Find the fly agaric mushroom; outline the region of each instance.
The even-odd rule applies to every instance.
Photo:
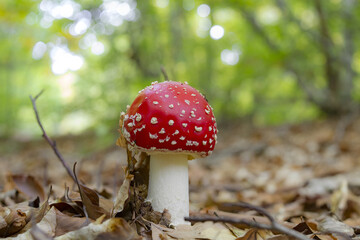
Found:
[[[216,143],[217,135],[217,128],[215,119],[212,109],[203,95],[186,83],[182,83],[171,81],[166,81],[159,83],[155,82],[141,91],[132,104],[128,109],[124,118],[122,129],[123,134],[128,143],[128,148],[132,151],[139,151],[146,152],[150,157],[150,164],[149,183],[147,200],[151,201],[154,210],[162,212],[166,208],[171,215],[171,221],[175,226],[181,224],[186,224],[184,217],[189,215],[188,160],[205,157],[212,153]]]

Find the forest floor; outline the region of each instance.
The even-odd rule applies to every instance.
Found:
[[[127,207],[134,197],[130,192],[136,190],[129,174],[124,171],[127,161],[126,151],[114,144],[102,150],[97,150],[95,137],[90,135],[62,137],[57,139],[57,147],[71,167],[77,162],[76,171],[77,178],[82,182],[75,185],[45,140],[16,142],[11,140],[1,141],[0,170],[0,236],[16,239],[196,239],[294,239],[360,239],[360,119],[344,118],[336,120],[325,120],[294,125],[285,125],[277,127],[256,128],[234,124],[220,130],[217,147],[210,157],[189,162],[191,226],[181,226],[174,229],[167,227],[166,214],[156,217],[147,216],[145,208],[134,208],[129,216],[114,213],[113,199],[117,203],[119,212]],[[120,186],[123,193],[121,197],[117,196]],[[116,215],[124,218],[111,218]],[[205,220],[216,220],[216,223]]]

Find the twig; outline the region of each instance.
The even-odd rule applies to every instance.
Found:
[[[237,203],[225,204],[223,205],[234,206],[250,209],[254,210],[268,218],[271,224],[266,224],[257,222],[252,220],[232,218],[230,217],[215,216],[217,217],[211,216],[187,217],[185,217],[185,221],[198,222],[203,222],[207,221],[220,222],[226,223],[241,224],[249,226],[255,228],[269,230],[276,231],[295,238],[301,240],[311,240],[307,236],[295,230],[286,227],[277,222],[274,217],[263,208],[246,203],[242,202]]]
[[[271,222],[271,224],[270,225],[247,220],[243,219],[238,219],[227,217],[201,216],[203,217],[185,217],[185,221],[198,222],[212,221],[215,222],[223,222],[237,224],[243,224],[252,227],[260,229],[270,230],[277,231],[300,240],[311,240],[303,234],[292,229],[287,228],[276,222]]]
[[[82,209],[86,218],[85,223],[84,221],[84,226],[88,226],[86,225],[90,224],[89,215],[87,211],[87,207],[85,203],[84,205],[84,199],[85,197],[80,185],[80,181],[79,183],[77,176],[76,175],[76,168],[77,162],[75,162],[73,166],[73,172],[75,179],[75,181],[78,187],[81,199],[83,204],[81,205],[83,205]]]
[[[55,154],[58,158],[66,170],[69,175],[76,183],[75,178],[75,177],[70,168],[65,161],[63,157],[59,151],[58,150],[56,144],[56,142],[51,139],[47,134],[41,122],[37,108],[36,104],[36,100],[40,97],[44,90],[43,89],[40,93],[35,96],[35,98],[33,98],[30,94],[30,98],[32,103],[33,108],[36,118],[38,124],[41,129],[43,138],[46,140],[53,150]]]
[[[276,221],[273,216],[269,213],[263,208],[258,206],[252,205],[248,203],[244,202],[238,202],[234,203],[224,203],[223,206],[230,207],[237,207],[244,208],[252,210],[254,210],[264,216],[269,219],[270,222],[274,222]]]
[[[165,79],[165,81],[169,81],[169,78],[165,69],[162,65],[161,67],[161,71]]]

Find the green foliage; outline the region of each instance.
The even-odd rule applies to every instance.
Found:
[[[319,34],[319,19],[314,1],[205,1],[211,8],[210,16],[200,17],[197,12],[200,3],[192,0],[172,1],[165,7],[159,7],[156,1],[123,1],[130,6],[128,14],[120,18],[106,15],[115,5],[106,8],[106,4],[115,1],[71,1],[75,13],[70,17],[55,17],[51,9],[66,2],[58,0],[27,1],[1,0],[0,5],[0,78],[1,83],[0,134],[10,135],[18,132],[32,134],[37,132],[28,96],[37,94],[42,88],[46,90],[38,102],[41,115],[50,131],[57,134],[76,133],[91,128],[101,135],[116,130],[119,115],[134,98],[138,91],[154,81],[163,81],[160,70],[163,65],[172,80],[188,82],[205,94],[212,106],[219,121],[249,118],[256,124],[279,124],[285,122],[296,122],[318,117],[320,112],[315,101],[308,102],[308,95],[299,84],[299,75],[313,88],[322,90],[328,86],[328,80],[324,75],[325,59],[321,43],[314,40]],[[344,46],[343,30],[346,26],[340,17],[343,7],[340,1],[322,1],[328,27],[335,46]],[[70,70],[63,71],[59,74],[54,74],[54,51],[56,47],[64,48],[66,52],[84,59],[81,67],[69,66]],[[224,36],[217,41],[209,36],[209,27],[220,24],[225,30]],[[45,54],[36,60],[33,56],[34,46],[40,40],[46,47]],[[358,3],[351,11],[352,21],[349,28],[354,30],[360,20]],[[359,65],[359,52],[354,50],[354,66]],[[353,79],[354,89],[358,90],[360,85],[355,75]],[[74,26],[87,16],[88,22],[83,25]],[[260,32],[251,23],[251,19],[256,19]],[[343,50],[333,47],[334,54],[339,55]],[[352,95],[356,102],[360,97],[354,90]],[[220,57],[227,48],[227,60]],[[48,10],[44,10],[46,3],[54,4]],[[280,2],[288,3],[285,10],[281,8]],[[136,18],[129,18],[132,13]]]

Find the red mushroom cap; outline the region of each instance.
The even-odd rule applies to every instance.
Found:
[[[148,153],[155,152],[173,152],[186,153],[193,157],[204,157],[211,154],[215,146],[217,137],[217,129],[216,122],[212,109],[203,95],[194,88],[185,83],[181,83],[172,81],[166,81],[159,83],[156,82],[142,90],[128,109],[125,116],[122,129],[124,136],[128,142],[130,148],[137,149]]]

